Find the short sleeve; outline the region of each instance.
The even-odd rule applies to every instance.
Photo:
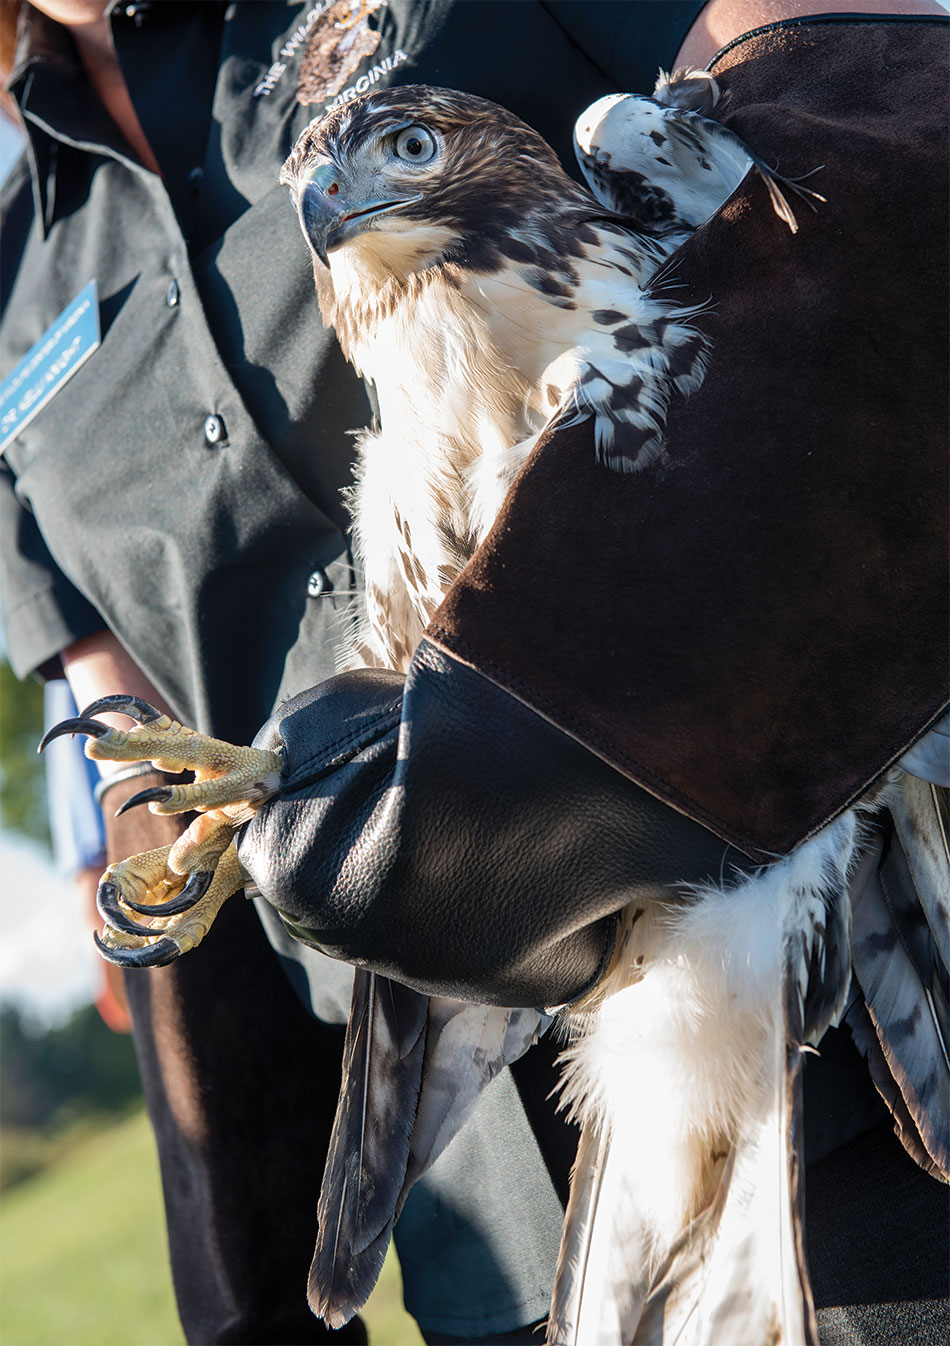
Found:
[[[40,670],[63,649],[76,641],[103,629],[104,623],[98,612],[60,570],[51,556],[33,515],[16,496],[14,475],[6,464],[0,464],[0,603],[8,658],[18,678]]]

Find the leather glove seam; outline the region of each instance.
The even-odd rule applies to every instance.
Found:
[[[643,778],[643,788],[650,789],[650,784],[664,792],[660,797],[672,807],[699,821],[717,825],[710,828],[719,833],[720,820],[697,805],[655,773],[577,720],[569,711],[546,698],[524,681],[510,675],[507,669],[486,658],[452,631],[433,622],[427,630],[445,642],[445,649],[449,656],[460,654],[469,661],[473,669],[522,702],[530,710],[547,718],[547,712],[554,727],[573,739],[572,728],[578,735],[574,740],[609,764],[620,763]],[[439,671],[427,648],[420,646],[415,658],[433,671]]]
[[[363,722],[358,729],[352,731],[331,743],[295,767],[293,773],[285,778],[282,784],[282,792],[312,783],[353,756],[358,749],[378,739],[400,722],[402,699],[401,697],[375,715],[371,720]]]

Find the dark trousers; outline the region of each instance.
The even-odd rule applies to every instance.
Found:
[[[224,907],[210,940],[166,969],[125,974],[143,1085],[160,1156],[173,1279],[187,1342],[308,1346],[328,1342],[364,1343],[367,1336],[360,1319],[333,1333],[311,1313],[306,1300],[307,1275],[316,1232],[317,1201],[339,1087],[343,1029],[317,1022],[302,1006],[268,944],[255,912],[238,897]]]
[[[806,1239],[822,1346],[933,1346],[950,1341],[950,1189],[922,1171],[904,1151],[889,1120],[869,1130],[806,1170]]]

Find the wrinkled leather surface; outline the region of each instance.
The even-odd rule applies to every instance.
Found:
[[[346,674],[295,698],[261,731],[257,746],[283,743],[287,763],[282,792],[245,829],[239,844],[241,862],[297,939],[430,993],[508,1005],[557,1005],[577,997],[600,976],[612,945],[613,913],[633,899],[666,896],[680,884],[720,878],[751,863],[701,826],[663,804],[478,673],[423,641],[407,679],[400,713],[401,680],[394,674],[364,671]]]
[[[767,161],[793,177],[824,165],[807,183],[828,198],[815,212],[794,201],[800,229],[794,236],[775,216],[757,174],[748,174],[729,202],[677,252],[658,291],[675,304],[700,306],[694,321],[712,341],[710,367],[699,391],[671,399],[665,454],[644,472],[622,476],[598,465],[590,422],[555,430],[533,453],[490,532],[432,620],[427,636],[577,737],[635,781],[760,861],[788,852],[862,794],[934,721],[948,701],[947,436],[947,25],[933,22],[813,22],[773,27],[741,40],[713,69],[730,99],[723,120]]]

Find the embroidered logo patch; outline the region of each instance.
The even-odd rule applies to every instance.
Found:
[[[300,68],[297,98],[302,105],[321,103],[336,96],[363,60],[375,53],[381,40],[381,32],[369,26],[369,17],[385,6],[387,0],[337,0],[324,15],[324,21],[310,35]]]

